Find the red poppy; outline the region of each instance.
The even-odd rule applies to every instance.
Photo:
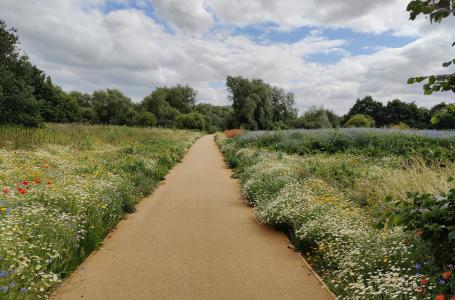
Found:
[[[2,192],[6,194],[8,194],[10,192],[9,188],[6,187],[2,189]]]
[[[438,295],[435,297],[435,300],[445,300],[445,295],[440,295],[442,294]]]
[[[53,183],[51,180],[47,180],[47,184],[50,185],[54,184]]]
[[[20,194],[26,194],[27,192],[27,190],[23,188],[17,188],[17,189]]]
[[[23,185],[27,186],[28,184],[29,186],[29,182],[27,181],[23,181],[22,184]]]
[[[49,166],[46,162],[44,165],[43,163],[43,168],[49,168]]]
[[[455,300],[455,296],[453,296],[449,299],[451,300]]]
[[[443,273],[442,272],[442,277],[444,280],[448,280],[452,277],[452,273],[451,271],[447,271]]]
[[[32,181],[36,184],[40,184],[41,182],[42,181],[38,178],[37,178]]]
[[[422,285],[427,285],[429,281],[430,280],[423,278],[425,279],[421,279],[420,282]]]

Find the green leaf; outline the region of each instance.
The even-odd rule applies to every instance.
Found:
[[[455,179],[453,178],[455,177],[449,176],[447,180],[449,183],[454,181]]]
[[[409,78],[407,82],[407,84],[414,84],[416,82],[415,78]]]
[[[448,66],[452,65],[452,61],[447,61],[449,62],[445,62],[441,65],[444,67],[450,67]]]

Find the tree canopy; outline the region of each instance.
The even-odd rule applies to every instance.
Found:
[[[295,106],[294,94],[286,93],[281,89],[274,87],[260,79],[249,79],[241,77],[236,77],[228,76],[226,84],[230,93],[229,97],[232,102],[232,106],[234,111],[234,118],[233,123],[234,127],[241,127],[252,130],[263,129],[270,129],[282,127],[288,127],[297,116],[297,110]]]
[[[413,0],[407,5],[407,10],[410,14],[410,19],[415,20],[420,15],[429,16],[430,22],[441,22],[446,18],[450,16],[455,16],[455,0]],[[420,83],[421,82],[426,82],[423,86],[424,94],[429,95],[435,92],[439,92],[450,91],[455,92],[455,71],[454,73],[433,75],[415,77],[408,80],[408,84]],[[443,63],[442,66],[446,68],[450,67],[455,64],[455,57]],[[451,47],[455,47],[455,42],[453,42]]]

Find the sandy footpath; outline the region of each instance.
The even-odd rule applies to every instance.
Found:
[[[181,163],[176,166],[152,195],[144,199],[138,206],[136,212],[120,223],[117,229],[106,239],[102,248],[90,256],[53,296],[52,299],[105,299],[109,300],[124,299],[308,299],[333,299],[330,295],[307,269],[298,254],[287,247],[287,239],[283,234],[256,222],[252,210],[241,200],[239,183],[231,177],[231,171],[225,167],[222,157],[211,136],[205,136],[195,143]]]

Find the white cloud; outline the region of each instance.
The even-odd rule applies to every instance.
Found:
[[[428,97],[422,96],[420,86],[406,86],[406,80],[409,76],[443,71],[437,67],[451,56],[449,43],[455,39],[455,33],[450,29],[453,24],[433,25],[409,22],[403,8],[404,1],[391,0],[379,1],[284,1],[279,5],[274,1],[169,0],[152,0],[157,17],[170,22],[175,30],[174,35],[139,9],[122,9],[103,14],[99,8],[104,4],[104,0],[50,0],[32,1],[0,0],[0,10],[7,23],[18,28],[23,47],[35,63],[67,90],[75,89],[89,92],[103,88],[119,88],[134,99],[140,100],[157,86],[180,83],[191,85],[199,90],[199,100],[216,104],[226,104],[226,90],[223,83],[227,75],[238,75],[261,78],[295,92],[299,108],[303,110],[311,105],[323,105],[343,114],[356,98],[371,94],[384,101],[399,98],[428,106],[450,96],[445,94]],[[307,24],[323,26],[345,26],[373,32],[392,30],[397,34],[419,33],[421,37],[405,47],[393,49],[384,48],[371,55],[351,56],[343,48],[347,41],[326,39],[320,31],[315,31],[301,40],[291,44],[277,43],[258,44],[246,36],[236,36],[227,31],[204,32],[213,25],[215,17],[228,24],[248,24],[273,21],[283,28],[293,28]],[[311,62],[309,55],[335,53],[345,57],[335,65],[323,65]],[[115,0],[126,3],[131,0]],[[141,4],[135,0],[136,8]]]

